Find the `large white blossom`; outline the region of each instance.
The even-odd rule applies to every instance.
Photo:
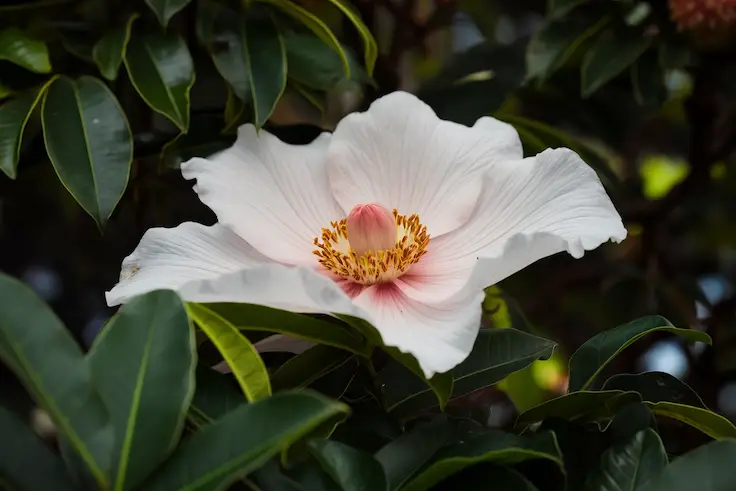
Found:
[[[375,101],[367,112],[351,114],[342,120],[332,135],[325,133],[307,146],[289,146],[264,130],[257,134],[252,125],[241,126],[235,146],[207,159],[195,158],[181,165],[184,178],[195,180],[198,197],[216,213],[219,223],[209,226],[188,222],[171,229],[155,228],[147,231],[136,249],[123,263],[120,282],[106,295],[109,305],[124,303],[136,295],[157,289],[176,289],[185,301],[254,303],[304,313],[346,314],[361,317],[376,327],[384,342],[416,357],[427,377],[449,370],[468,357],[479,329],[483,290],[540,259],[565,250],[575,258],[609,240],[622,241],[627,235],[621,220],[594,171],[569,149],[550,149],[530,158],[523,158],[519,136],[510,125],[486,116],[469,127],[438,119],[432,109],[412,95],[398,91]]]

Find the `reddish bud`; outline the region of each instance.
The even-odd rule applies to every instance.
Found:
[[[397,231],[396,220],[392,213],[382,206],[377,204],[356,205],[351,211],[347,219],[347,225],[348,239],[352,250],[359,256],[371,251],[377,252],[395,247],[397,238]]]

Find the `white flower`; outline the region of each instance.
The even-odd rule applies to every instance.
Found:
[[[621,241],[627,236],[621,220],[594,171],[569,149],[549,149],[532,158],[523,158],[518,134],[510,125],[485,116],[471,128],[439,119],[429,107],[411,94],[396,92],[375,101],[367,112],[347,115],[332,135],[325,133],[307,146],[290,146],[263,130],[258,136],[251,124],[240,128],[235,146],[207,159],[195,158],[182,165],[184,178],[197,180],[195,188],[201,200],[215,212],[219,222],[211,227],[189,222],[172,229],[156,228],[147,231],[136,250],[124,260],[120,282],[106,295],[109,305],[121,304],[135,296],[156,289],[175,289],[186,301],[254,303],[298,312],[347,314],[361,317],[375,326],[385,343],[415,356],[427,377],[450,370],[468,356],[478,332],[484,289],[542,258],[565,250],[576,258],[608,240]]]

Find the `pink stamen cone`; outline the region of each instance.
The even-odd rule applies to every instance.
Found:
[[[370,251],[376,252],[393,248],[396,244],[397,230],[396,221],[392,213],[379,204],[356,205],[351,211],[347,219],[347,225],[348,239],[352,250],[360,256]]]

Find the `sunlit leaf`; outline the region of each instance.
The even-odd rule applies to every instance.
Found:
[[[47,73],[51,72],[51,66],[47,47],[45,42],[33,38],[21,30],[15,27],[10,27],[0,31],[0,60],[7,60],[13,63],[36,73]]]

